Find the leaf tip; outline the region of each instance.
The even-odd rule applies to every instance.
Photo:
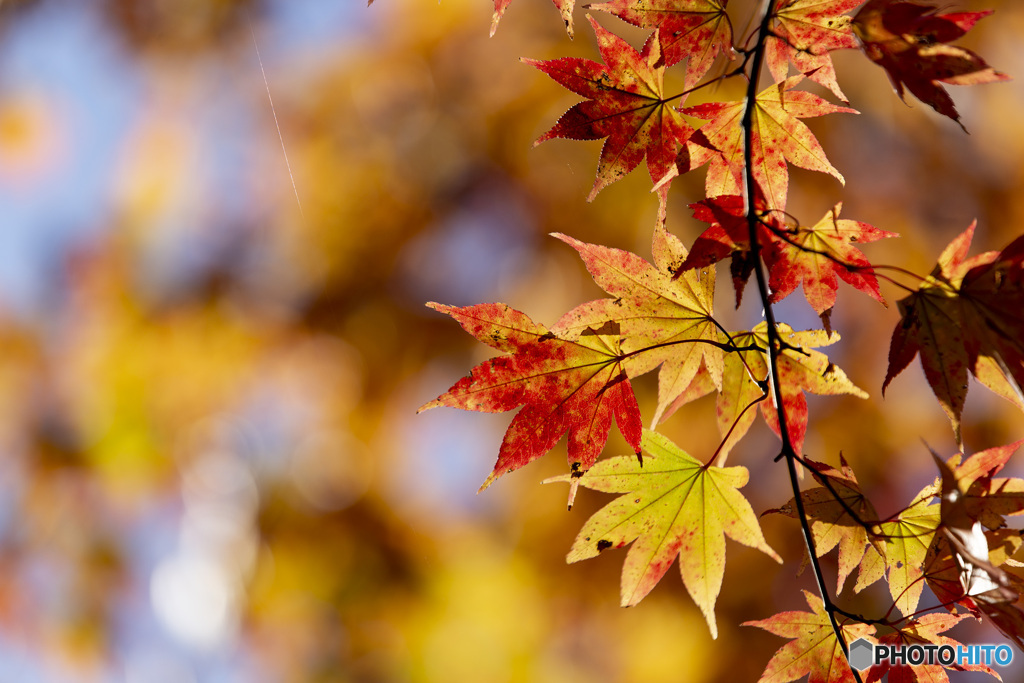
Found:
[[[441,405],[440,398],[437,398],[426,403],[421,406],[416,410],[416,415],[426,411]]]
[[[490,485],[494,483],[501,474],[499,471],[493,471],[485,480],[477,490],[477,494],[479,494],[489,487]]]
[[[423,304],[428,308],[441,312],[445,312],[451,308],[447,305],[436,302],[431,301]]]

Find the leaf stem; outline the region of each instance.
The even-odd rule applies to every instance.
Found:
[[[766,389],[762,396],[752,401],[744,408],[733,422],[728,431],[711,457],[705,464],[705,468],[712,466],[717,460],[722,450],[742,418],[747,411],[768,398],[769,394]]]
[[[761,261],[757,229],[760,221],[755,209],[755,199],[758,189],[753,173],[753,126],[759,77],[765,60],[766,43],[771,33],[771,21],[775,12],[776,0],[766,0],[755,44],[741,124],[743,143],[744,214],[747,224],[759,295],[764,309],[768,338],[769,371],[782,443],[782,454],[786,461],[797,513],[820,596],[834,632],[845,656],[849,656],[849,647],[836,617],[836,607],[827,590],[800,490],[796,466],[797,456],[789,434],[786,412],[781,399],[782,395],[778,367],[782,344],[770,298],[770,293]],[[863,683],[859,673],[851,666],[850,670],[858,683]]]
[[[674,100],[682,98],[696,91],[718,83],[727,79],[744,73],[744,64],[716,77],[671,96],[662,99],[660,104],[666,104]]]

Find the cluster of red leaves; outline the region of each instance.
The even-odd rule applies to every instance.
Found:
[[[886,70],[901,98],[905,89],[959,124],[958,115],[942,84],[977,84],[1006,79],[971,52],[952,44],[989,12],[939,13],[935,8],[903,0],[776,0],[755,44],[736,44],[726,0],[614,0],[587,6],[652,31],[639,50],[589,17],[602,62],[579,58],[525,61],[583,98],[538,139],[604,140],[591,199],[645,161],[662,206],[653,239],[653,263],[629,252],[556,236],[574,248],[609,297],[579,305],[548,328],[502,303],[457,308],[431,303],[501,355],[485,361],[422,410],[442,405],[491,413],[519,409],[503,439],[496,464],[481,488],[542,456],[567,434],[570,473],[553,479],[570,483],[569,507],[579,486],[621,495],[588,519],[568,554],[572,563],[631,543],[622,574],[622,605],[637,604],[679,558],[682,581],[716,636],[714,607],[723,580],[726,536],[779,559],[766,542],[741,488],[748,480],[746,468],[722,466],[759,412],[777,435],[784,417],[793,454],[821,485],[799,495],[818,557],[838,548],[838,591],[856,569],[855,593],[885,577],[898,618],[834,620],[834,607],[808,594],[811,612],[785,612],[751,624],[792,640],[773,657],[761,680],[847,681],[855,678],[843,655],[844,644],[859,636],[883,643],[954,643],[942,634],[966,616],[917,612],[925,583],[951,612],[957,606],[990,621],[1024,647],[1024,614],[1014,605],[1024,588],[1019,535],[1006,534],[1004,516],[1024,512],[1024,480],[993,478],[1017,445],[939,462],[941,479],[927,486],[899,513],[880,520],[845,459],[839,469],[801,457],[809,413],[805,393],[867,395],[817,348],[839,341],[829,325],[840,279],[884,304],[875,269],[858,245],[896,235],[840,215],[841,202],[811,226],[786,213],[790,164],[843,179],[804,120],[829,114],[858,112],[801,88],[812,80],[845,104],[830,53],[857,47]],[[1002,250],[967,258],[973,226],[946,249],[932,275],[898,305],[902,316],[893,336],[884,388],[919,354],[927,377],[958,433],[969,371],[988,387],[1024,409],[1024,237]],[[714,264],[729,256],[737,304],[751,273],[767,269],[766,307],[802,288],[826,329],[797,331],[782,323],[729,332],[713,318]],[[700,396],[715,392],[721,445],[704,463],[653,431],[645,431],[631,381],[659,369],[655,425]],[[705,198],[690,205],[695,218],[708,226],[688,250],[664,226],[672,178],[706,167]],[[752,80],[749,100],[685,102],[693,92],[716,80],[742,75]],[[635,454],[598,462],[614,422]],[[891,670],[890,680],[947,680],[943,669]],[[666,94],[665,71],[680,64],[683,90]],[[756,94],[757,77],[747,67],[763,62],[773,82]],[[572,36],[573,0],[553,0]],[[495,0],[493,32],[511,0]],[[774,512],[798,516],[796,498]],[[709,79],[723,56],[735,65]],[[868,680],[878,680],[888,670],[875,669]]]

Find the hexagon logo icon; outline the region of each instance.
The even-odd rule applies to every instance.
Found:
[[[850,666],[859,671],[867,670],[873,663],[873,647],[869,641],[863,638],[859,638],[852,643],[849,648],[849,655],[848,659]]]

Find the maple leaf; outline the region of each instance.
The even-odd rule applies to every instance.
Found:
[[[655,231],[653,243],[654,265],[630,252],[581,242],[560,234],[555,235],[578,251],[596,282],[616,299],[585,304],[589,314],[582,317],[594,325],[604,319],[618,323],[623,338],[620,348],[629,358],[626,362],[627,374],[634,376],[648,372],[659,366],[659,404],[652,422],[657,423],[669,404],[690,384],[702,364],[710,370],[715,385],[720,387],[726,338],[713,317],[714,271],[692,271],[679,278],[672,277],[687,254],[681,242],[659,225]]]
[[[885,305],[871,263],[852,243],[869,242],[897,235],[862,222],[838,218],[843,204],[839,203],[812,227],[799,226],[771,239],[763,256],[768,267],[772,303],[780,301],[790,294],[802,282],[806,299],[817,314],[822,315],[834,306],[838,285],[836,276]]]
[[[866,56],[885,69],[898,95],[904,100],[904,86],[920,100],[960,124],[959,116],[952,100],[941,84],[969,85],[1008,80],[1008,76],[989,67],[985,61],[969,50],[947,44],[961,37],[991,11],[940,14],[935,7],[902,0],[869,0],[853,18],[853,29],[861,40]]]
[[[723,438],[715,462],[724,463],[731,450],[747,432],[756,417],[756,411],[750,408],[767,398],[767,380],[768,366],[766,354],[761,350],[750,350],[758,342],[752,332],[732,332],[730,336],[734,345],[743,350],[730,353],[725,356],[720,382],[717,386],[706,368],[702,366],[686,388],[678,394],[664,412],[661,419],[665,419],[685,404],[717,390],[716,407],[717,426]]]
[[[595,183],[588,197],[589,202],[605,187],[627,175],[645,158],[652,181],[660,180],[677,167],[677,154],[693,132],[678,112],[663,95],[664,65],[658,66],[661,56],[658,41],[649,39],[640,53],[625,41],[602,27],[588,14],[588,19],[593,26],[604,65],[582,58],[564,58],[546,61],[523,59],[525,63],[535,66],[566,88],[589,99],[570,108],[553,127],[536,141],[535,145],[553,138],[584,140],[607,139],[602,149]],[[668,183],[658,187],[662,200],[667,195]]]
[[[725,10],[728,0],[614,0],[610,2],[588,5],[590,9],[608,12],[634,25],[646,28],[657,28],[661,52],[666,66],[671,66],[687,58],[684,88],[688,90],[694,87],[707,72],[718,55],[732,47],[732,25]]]
[[[567,557],[570,563],[592,558],[609,548],[619,548],[631,543],[623,568],[621,584],[621,605],[635,605],[652,590],[678,556],[682,578],[689,594],[706,618],[712,637],[718,637],[714,606],[721,589],[726,558],[725,537],[757,549],[781,563],[781,558],[766,543],[750,504],[739,491],[748,481],[748,471],[742,467],[723,468],[704,464],[683,451],[664,436],[644,430],[642,447],[648,455],[642,466],[631,456],[603,459],[579,479],[580,485],[603,492],[625,494],[606,505],[589,519],[578,534]],[[548,481],[568,481],[569,477],[563,476]]]
[[[995,447],[973,454],[960,464],[961,454],[956,454],[947,461],[961,490],[958,495],[963,501],[965,514],[971,521],[978,521],[990,529],[997,529],[1007,525],[1004,517],[1024,513],[1024,480],[1016,478],[995,478],[996,474],[1003,468],[1013,454],[1024,444],[1024,439],[1002,446]]]
[[[861,4],[864,0],[834,0],[828,3],[817,0],[781,0],[775,8],[773,34],[769,36],[766,45],[766,62],[775,81],[779,82],[787,79],[790,60],[801,73],[830,90],[843,101],[847,101],[837,82],[834,67],[829,53],[834,50],[859,47],[851,27],[851,17],[844,14]]]
[[[822,557],[838,545],[837,593],[841,592],[847,577],[860,563],[870,543],[876,543],[864,525],[877,522],[877,514],[874,507],[862,492],[853,471],[840,454],[841,469],[837,470],[825,464],[806,459],[805,463],[815,471],[817,480],[827,480],[832,489],[821,486],[801,492],[804,510],[811,524],[811,529],[817,556]],[[769,510],[764,513],[780,513],[797,519],[796,506],[793,498],[781,508]]]
[[[835,113],[859,113],[852,109],[832,104],[813,93],[791,89],[805,77],[798,75],[768,87],[757,95],[753,112],[752,173],[765,198],[768,209],[785,210],[788,182],[787,161],[805,169],[827,173],[844,183],[844,178],[828,161],[820,144],[801,119]],[[742,193],[744,165],[742,116],[745,105],[743,100],[732,102],[710,102],[682,109],[682,113],[707,121],[693,137],[693,141],[714,151],[706,179],[706,190],[709,197]],[[688,155],[680,172],[694,168],[692,158]]]
[[[907,507],[898,514],[877,525],[876,537],[884,542],[884,551],[881,558],[888,573],[889,590],[896,607],[903,615],[910,615],[916,610],[924,584],[923,578],[925,561],[940,523],[940,507],[932,503],[939,488],[934,484],[930,484],[921,491]],[[857,591],[871,582],[865,582],[863,576],[858,578]],[[871,562],[873,557],[866,552],[864,561]],[[863,561],[861,571],[867,573]]]
[[[1001,568],[1024,544],[1019,531],[998,529],[984,532],[982,519],[994,528],[1005,525],[1002,514],[1015,514],[1021,511],[1022,480],[996,480],[992,478],[1024,441],[1015,443],[977,453],[960,465],[958,454],[945,463],[933,453],[941,474],[941,527],[945,534],[929,553],[925,574],[929,585],[944,604],[959,603],[990,621],[1017,644],[1024,647],[1024,615],[1013,603],[1019,599],[1024,581]],[[1006,500],[1007,488],[1011,489]]]
[[[966,339],[967,349],[974,364],[973,371],[980,381],[994,391],[1024,410],[1024,397],[1021,392],[1024,382],[1024,237],[1019,237],[997,254],[990,252],[965,262],[963,267],[967,268],[959,287],[963,321],[968,332]],[[990,364],[978,364],[983,359],[991,360]]]
[[[820,598],[805,590],[804,596],[812,612],[794,611],[783,612],[763,620],[743,622],[743,626],[755,626],[776,635],[793,640],[780,648],[773,656],[759,680],[759,683],[785,683],[808,675],[808,683],[852,683],[855,679]],[[872,630],[869,625],[858,623],[840,623],[840,627],[847,644],[859,638],[868,638]]]
[[[963,645],[954,639],[940,635],[970,615],[936,614],[923,615],[892,626],[892,632],[877,637],[878,645],[899,646],[919,645],[950,646],[955,650]],[[916,681],[923,683],[948,683],[948,676],[945,669],[939,663],[901,666],[893,666],[886,660],[869,670],[866,681],[872,683],[879,681],[887,674],[889,683],[909,683]],[[1000,676],[991,668],[982,664],[956,665],[949,667],[956,670],[979,671],[987,673],[1001,680]]]
[[[702,268],[718,262],[728,256],[732,256],[731,271],[736,298],[736,307],[740,305],[744,288],[755,265],[750,252],[749,230],[745,213],[745,199],[741,196],[733,194],[718,196],[690,204],[695,218],[709,224],[708,228],[696,239],[690,252],[679,268],[679,272],[685,272],[693,268]],[[774,240],[772,229],[784,229],[772,212],[765,212],[763,199],[759,196],[755,202],[755,211],[758,221],[757,229],[758,241],[764,247]]]
[[[897,235],[862,222],[839,218],[843,204],[838,204],[813,226],[788,227],[775,218],[775,212],[766,212],[762,201],[755,203],[758,221],[757,232],[763,260],[768,268],[772,303],[778,302],[790,294],[802,283],[807,300],[819,315],[825,315],[834,304],[838,287],[837,277],[884,304],[871,263],[852,243],[873,241]],[[754,266],[750,253],[749,231],[744,213],[744,199],[737,195],[723,195],[691,204],[695,218],[711,225],[695,241],[691,252],[680,267],[682,271],[715,263],[729,255],[733,257],[733,279],[739,305],[744,286]]]
[[[940,527],[949,543],[955,559],[960,569],[960,578],[965,594],[980,603],[1012,603],[1017,597],[1017,592],[1009,588],[1010,582],[1008,574],[990,562],[988,544],[982,523],[972,516],[967,504],[967,494],[973,483],[969,477],[963,476],[933,452],[933,457],[940,471],[941,479],[940,500]],[[999,527],[1004,523],[999,516]]]
[[[822,395],[850,394],[865,399],[867,394],[851,382],[843,370],[830,362],[827,356],[814,348],[832,344],[839,340],[839,334],[829,335],[822,330],[795,331],[783,322],[777,325],[784,347],[778,358],[778,364],[783,406],[786,412],[791,442],[797,453],[801,453],[809,415],[804,391]],[[766,350],[768,343],[767,324],[762,322],[750,332],[731,332],[733,343],[744,351],[726,355],[717,407],[718,424],[721,433],[728,436],[722,448],[724,454],[745,434],[754,418],[754,413],[748,407],[760,401],[761,412],[767,424],[777,435],[781,435],[774,396],[770,401],[761,401],[767,386],[768,358]],[[685,403],[709,392],[715,387],[699,372],[692,384],[667,410],[668,415]]]
[[[978,616],[982,615],[979,607],[969,595],[972,572],[965,572],[963,563],[955,557],[955,552],[947,536],[937,536],[928,551],[923,569],[923,573],[926,583],[940,603],[948,609],[953,609],[955,605],[962,605]],[[994,567],[1002,567],[1017,552],[1024,546],[1024,542],[1019,531],[1014,529],[997,529],[984,531],[988,554],[988,560]],[[1012,573],[1006,572],[1010,581],[1018,591],[1024,586],[1024,581]]]
[[[575,0],[551,0],[558,10],[566,27],[567,34],[571,39],[574,34],[572,15],[574,8]],[[490,34],[493,37],[500,21],[511,0],[494,0],[494,10]]]
[[[837,333],[830,335],[822,330],[795,331],[785,323],[778,323],[777,328],[784,347],[778,357],[778,370],[781,389],[781,403],[786,415],[790,440],[797,454],[801,454],[807,427],[808,410],[804,392],[825,395],[850,394],[860,398],[867,398],[868,394],[852,383],[842,369],[830,362],[826,355],[814,349],[832,344],[841,339]],[[777,435],[781,435],[776,408],[777,399],[772,395],[770,406],[768,401],[761,404],[762,414],[769,426]],[[767,323],[762,321],[753,331],[758,345],[765,349],[768,344]]]
[[[561,339],[522,313],[502,304],[483,304],[462,308],[430,303],[429,307],[452,316],[471,334],[479,340],[510,355],[493,358],[479,365],[442,395],[421,407],[420,411],[443,406],[486,412],[503,412],[522,406],[506,432],[494,470],[481,487],[485,488],[501,475],[515,470],[544,455],[568,431],[568,458],[575,476],[579,476],[595,462],[607,439],[613,416],[625,440],[639,452],[642,426],[639,408],[622,364],[615,330],[587,330],[572,340]]]
[[[888,369],[882,390],[919,354],[926,378],[952,424],[958,439],[960,434],[960,417],[966,399],[968,372],[996,393],[1024,410],[1024,399],[1019,388],[1024,384],[1024,239],[1018,238],[1001,252],[987,252],[968,259],[967,254],[976,226],[973,222],[965,232],[954,239],[941,254],[937,266],[916,291],[898,302],[901,318],[894,331],[890,344]]]

